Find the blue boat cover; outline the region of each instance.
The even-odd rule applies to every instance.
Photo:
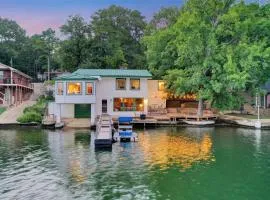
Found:
[[[119,117],[118,121],[120,122],[118,123],[131,123],[133,119],[132,117]]]
[[[132,131],[120,131],[119,134],[120,137],[132,137]]]

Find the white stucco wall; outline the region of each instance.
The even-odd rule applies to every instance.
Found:
[[[148,108],[147,102],[148,94],[147,79],[145,78],[141,78],[140,81],[140,90],[130,90],[130,80],[128,77],[126,80],[126,90],[116,90],[116,79],[114,78],[102,78],[102,80],[96,82],[96,115],[98,115],[102,114],[102,100],[106,98],[108,105],[108,114],[109,114],[113,116],[131,116],[138,115],[142,112],[114,112],[113,109],[113,99],[116,98],[145,98],[144,113],[147,113],[147,106]]]
[[[56,103],[54,102],[49,102],[48,105],[48,114],[50,115],[54,115],[55,113],[56,107]]]
[[[74,118],[74,104],[59,104],[54,102],[50,102],[48,105],[48,114],[50,115],[54,115],[56,118],[57,122],[60,122],[60,115],[62,119],[63,118]]]
[[[74,118],[74,114],[75,116],[74,111],[75,113],[74,108],[74,104],[61,104],[61,117],[64,118]]]
[[[147,113],[148,107],[148,83],[146,78],[140,78],[140,90],[130,90],[130,78],[126,78],[126,90],[116,90],[116,78],[102,78],[101,80],[93,81],[69,81],[72,82],[82,82],[82,95],[67,95],[67,81],[58,81],[63,83],[63,95],[57,95],[57,83],[56,81],[55,88],[56,93],[55,97],[55,101],[56,105],[54,105],[54,109],[53,113],[58,116],[61,112],[61,118],[74,118],[74,104],[91,104],[91,120],[94,120],[96,116],[102,114],[102,99],[107,100],[108,105],[107,109],[109,114],[113,116],[137,116],[143,112],[137,112],[133,111],[129,112],[113,112],[113,98],[144,98],[144,112],[142,113]],[[85,95],[86,86],[86,82],[94,82],[94,91],[93,95]],[[59,108],[61,104],[61,109]]]

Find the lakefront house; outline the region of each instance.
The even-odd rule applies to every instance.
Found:
[[[33,92],[32,78],[24,73],[16,69],[6,65],[0,63],[0,105],[3,106],[9,107],[10,106],[15,106],[23,102],[24,101],[28,100]]]
[[[148,105],[148,79],[151,79],[152,75],[146,70],[109,69],[79,69],[71,74],[61,76],[55,79],[55,102],[49,105],[49,113],[54,115],[56,117],[56,121],[59,122],[63,119],[68,118],[90,118],[92,125],[95,121],[96,117],[104,113],[117,117],[122,116],[137,116],[143,113],[147,113]]]

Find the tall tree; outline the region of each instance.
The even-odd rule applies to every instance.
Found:
[[[20,64],[20,69],[25,72],[26,72],[34,78],[37,78],[37,72],[42,73],[47,70],[48,61],[48,57],[50,59],[51,67],[55,69],[56,68],[58,68],[58,64],[56,61],[54,53],[57,47],[58,42],[59,40],[56,36],[54,30],[50,29],[44,31],[40,34],[36,34],[28,38],[27,39],[22,49],[19,53],[19,55],[17,59],[16,58],[16,63]]]
[[[59,49],[59,54],[61,54],[61,65],[65,68],[71,70],[73,70],[79,67],[86,60],[87,54],[86,52],[88,47],[88,43],[89,43],[88,39],[91,38],[91,31],[89,26],[81,16],[75,15],[76,16],[72,16],[67,20],[66,24],[61,27],[61,31],[66,38],[63,42],[62,40],[60,51]]]
[[[15,64],[16,57],[17,58],[19,53],[23,47],[27,39],[26,37],[25,30],[24,30],[14,21],[0,17],[0,62],[4,63],[9,65],[12,57],[13,58]]]
[[[172,7],[162,7],[158,12],[153,15],[153,17],[148,25],[148,28],[151,29],[156,30],[160,29],[167,28],[172,25],[175,24],[180,13],[180,11],[178,7],[174,6]]]
[[[195,0],[189,0],[181,11],[180,16],[175,24],[167,29],[157,31],[150,36],[146,37],[147,51],[147,56],[150,69],[159,76],[164,76],[167,81],[167,86],[169,90],[179,95],[181,95],[191,92],[196,93],[199,101],[198,116],[202,116],[202,105],[204,100],[211,102],[214,107],[223,109],[234,108],[240,105],[242,101],[240,93],[249,90],[254,90],[259,87],[269,76],[269,38],[266,33],[265,28],[269,26],[268,18],[269,14],[266,8],[262,8],[255,4],[236,3],[232,0],[207,0],[203,1]],[[160,56],[170,60],[171,65],[166,65],[161,61],[156,63],[156,67],[151,63],[155,63],[154,59]],[[155,39],[161,36],[169,41],[159,44],[155,44]],[[262,31],[262,34],[254,34],[255,27]],[[168,55],[168,49],[172,49],[172,53]],[[261,10],[263,9],[265,13],[263,18]],[[156,43],[160,43],[163,39],[158,39]],[[161,45],[157,50],[154,47]]]
[[[122,65],[126,65],[130,68],[143,68],[145,62],[144,50],[143,45],[139,42],[143,35],[146,24],[144,18],[139,11],[127,9],[122,7],[113,5],[108,8],[97,11],[92,17],[91,25],[94,37],[93,43],[97,45],[106,44],[105,49],[107,50],[100,51],[101,54],[96,56],[105,57],[105,63],[111,67],[116,68]]]

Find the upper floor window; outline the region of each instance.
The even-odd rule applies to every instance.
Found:
[[[130,89],[133,90],[140,90],[140,79],[130,79]]]
[[[81,82],[68,82],[67,85],[67,94],[70,95],[78,95],[82,93],[82,89],[81,84],[82,86]]]
[[[165,89],[165,82],[163,81],[158,81],[158,90],[160,91],[164,91]]]
[[[58,82],[57,85],[57,95],[63,95],[63,83],[62,82]]]
[[[93,93],[93,88],[94,90],[93,83],[89,82],[87,83],[86,84],[86,95],[92,95]]]
[[[117,78],[116,81],[116,89],[119,90],[125,90],[126,88],[126,79],[124,78]]]

